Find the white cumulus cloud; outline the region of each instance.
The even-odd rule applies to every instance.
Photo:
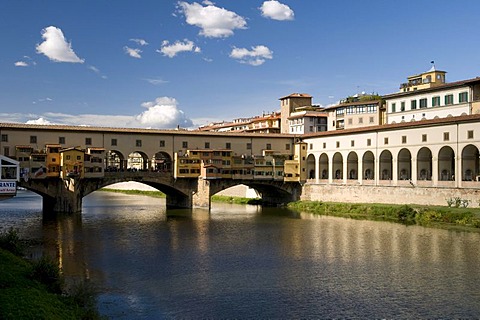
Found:
[[[148,109],[135,117],[135,118],[142,126],[146,126],[160,128],[172,128],[178,126],[183,128],[192,126],[193,122],[187,118],[183,111],[179,110],[177,106],[178,104],[176,99],[168,97],[158,97],[154,101],[141,103],[143,107]]]
[[[134,58],[140,59],[141,57],[142,50],[128,47],[129,46],[125,46],[124,49],[125,53]]]
[[[205,6],[195,2],[191,4],[186,2],[180,1],[178,4],[181,12],[185,15],[187,23],[201,28],[200,35],[213,38],[219,38],[228,37],[234,34],[234,29],[245,29],[247,24],[245,19],[234,12],[214,6],[210,1],[204,2]]]
[[[36,50],[38,54],[43,54],[53,61],[58,62],[81,63],[85,61],[79,58],[72,49],[71,44],[67,42],[65,38],[61,29],[53,26],[50,26],[42,30],[42,37],[44,41],[36,46]]]
[[[183,42],[179,41],[174,42],[176,43],[170,44],[169,41],[163,41],[161,47],[157,52],[161,53],[165,56],[167,56],[171,58],[175,57],[178,53],[183,52],[193,52],[197,53],[201,52],[201,49],[195,45],[192,41],[185,39]]]
[[[233,48],[230,54],[230,57],[237,60],[241,63],[250,64],[248,65],[257,66],[261,65],[268,59],[273,59],[273,53],[268,47],[261,45],[252,47],[251,51],[245,48]]]
[[[39,118],[34,120],[29,120],[25,123],[28,124],[45,125],[49,125],[54,124],[49,121],[45,119],[42,117]]]
[[[27,67],[30,65],[27,62],[23,61],[18,61],[13,64],[17,67]]]
[[[270,0],[264,2],[260,8],[264,17],[276,20],[294,20],[294,14],[293,10],[291,10],[289,6],[283,4],[276,0]]]
[[[136,43],[141,46],[145,46],[148,45],[148,42],[143,39],[134,38],[129,40],[132,41]]]

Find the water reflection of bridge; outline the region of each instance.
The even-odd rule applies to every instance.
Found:
[[[200,178],[174,178],[173,174],[169,172],[135,171],[119,171],[115,172],[105,172],[104,177],[96,178],[80,178],[76,177],[61,179],[57,178],[35,179],[20,182],[19,185],[42,196],[44,213],[59,212],[80,212],[82,207],[82,199],[90,193],[112,184],[132,181],[139,182],[150,186],[166,194],[166,204],[168,208],[210,207],[210,200],[213,195],[221,191],[237,185],[245,185],[258,191],[262,198],[263,203],[269,205],[277,205],[293,201],[299,200],[301,192],[301,185],[297,182],[287,182],[270,179],[216,179],[208,180]]]

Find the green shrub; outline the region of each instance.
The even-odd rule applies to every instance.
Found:
[[[42,283],[47,286],[48,290],[54,293],[62,293],[63,279],[59,266],[50,257],[43,255],[39,260],[33,263],[32,269],[31,278],[36,280]]]
[[[18,234],[18,230],[12,227],[7,231],[5,232],[0,235],[0,248],[1,248],[10,252],[18,256],[22,256],[24,254],[25,246],[25,242],[21,240]]]
[[[411,221],[415,220],[416,214],[416,210],[411,207],[407,205],[406,205],[399,207],[397,210],[397,214],[398,220],[399,220],[403,222]]]

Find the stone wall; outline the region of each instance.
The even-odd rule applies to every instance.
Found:
[[[447,206],[447,199],[457,197],[470,200],[468,207],[479,207],[480,195],[480,189],[437,188],[419,187],[391,186],[369,186],[347,185],[330,185],[310,184],[308,183],[304,185],[301,200],[332,202],[363,203],[405,204],[432,205]]]

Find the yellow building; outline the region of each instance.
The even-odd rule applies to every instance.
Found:
[[[46,154],[47,178],[48,177],[57,177],[59,176],[60,168],[60,151],[61,145],[57,144],[46,144],[45,148]]]
[[[73,148],[68,148],[60,150],[61,160],[60,165],[61,163],[61,168],[60,177],[64,179],[67,178],[84,178],[84,150],[77,147],[71,147]]]
[[[446,83],[445,71],[436,70],[434,64],[431,69],[426,72],[416,75],[411,76],[407,78],[408,83],[402,83],[400,86],[400,92],[416,91],[417,90],[430,88],[441,85]]]
[[[307,177],[306,167],[307,145],[306,143],[296,143],[294,146],[294,160],[285,160],[284,165],[284,181],[287,182],[306,181]],[[309,175],[311,176],[312,174],[310,171]]]
[[[84,174],[85,178],[99,178],[104,177],[104,160],[106,151],[105,148],[98,148],[90,147],[92,148],[87,148],[87,152],[84,156]]]

